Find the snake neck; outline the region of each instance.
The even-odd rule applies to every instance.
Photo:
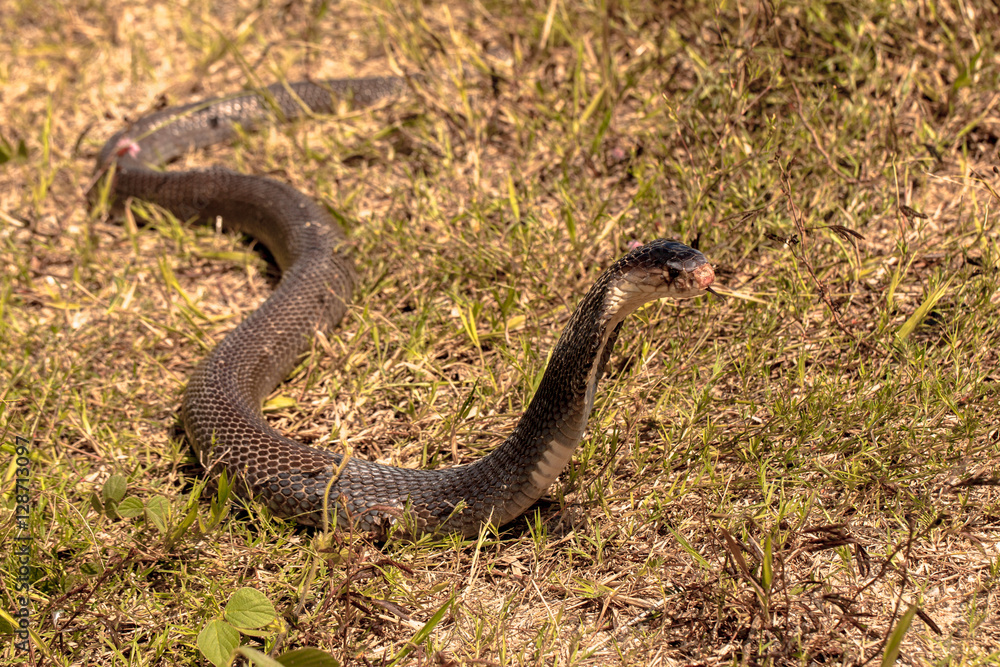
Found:
[[[537,390],[511,435],[491,454],[472,465],[490,470],[513,469],[517,472],[496,482],[508,487],[510,501],[503,507],[497,508],[493,521],[501,524],[521,514],[545,492],[567,464],[584,436],[588,420],[594,404],[595,393],[626,315],[638,306],[616,299],[615,272],[610,271],[594,286],[575,311],[555,347]]]

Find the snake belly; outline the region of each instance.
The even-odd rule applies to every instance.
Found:
[[[158,204],[182,219],[222,220],[224,228],[250,235],[268,247],[283,275],[272,295],[229,334],[192,373],[182,400],[181,419],[193,450],[211,475],[225,471],[240,496],[264,502],[274,514],[317,527],[333,522],[383,535],[396,523],[408,533],[440,531],[475,535],[485,522],[500,525],[518,517],[542,495],[564,468],[584,434],[598,383],[626,315],[648,301],[665,296],[684,298],[704,293],[715,275],[702,253],[674,241],[658,240],[632,251],[605,271],[577,308],[555,348],[538,390],[510,436],[489,454],[469,464],[436,470],[397,468],[306,446],[282,435],[268,424],[261,412],[262,401],[292,370],[316,331],[327,332],[339,323],[350,304],[357,277],[344,251],[345,235],[324,208],[289,185],[269,178],[218,168],[165,172],[159,167],[189,151],[235,138],[239,128],[251,130],[265,122],[334,111],[340,102],[367,105],[406,90],[407,80],[398,76],[273,85],[261,92],[248,92],[167,109],[148,115],[112,137],[100,152],[97,170],[112,173],[111,194],[119,202],[131,197]]]

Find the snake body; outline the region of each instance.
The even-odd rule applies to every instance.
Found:
[[[110,138],[99,155],[98,170],[112,172],[111,193],[118,201],[133,197],[155,203],[182,218],[221,219],[226,228],[249,234],[268,247],[283,274],[279,285],[267,301],[238,325],[192,373],[182,400],[181,419],[191,445],[210,474],[225,471],[240,495],[265,502],[272,512],[307,525],[325,525],[324,518],[382,535],[399,521],[407,532],[442,531],[475,535],[484,523],[503,524],[520,515],[545,492],[569,460],[584,433],[597,385],[626,316],[642,304],[664,296],[683,298],[702,294],[714,280],[712,268],[700,252],[673,241],[659,240],[633,250],[605,271],[574,312],[556,346],[535,395],[510,436],[491,453],[467,465],[435,470],[407,469],[380,464],[302,445],[272,429],[261,413],[261,402],[291,371],[315,331],[328,331],[340,321],[351,301],[356,275],[342,248],[345,236],[331,216],[311,199],[283,182],[220,168],[171,172],[157,168],[186,152],[235,137],[238,126],[249,130],[268,120],[334,111],[340,100],[363,106],[404,90],[407,82],[398,76],[273,85],[261,93],[250,92],[167,109],[147,116]]]

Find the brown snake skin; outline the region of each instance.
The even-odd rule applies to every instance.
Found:
[[[351,300],[356,278],[350,260],[340,252],[345,236],[324,208],[283,182],[221,168],[166,173],[157,168],[185,152],[236,137],[236,124],[247,130],[276,117],[295,118],[307,112],[332,113],[341,99],[363,106],[406,89],[405,78],[386,77],[273,85],[261,93],[246,93],[172,108],[146,116],[110,139],[101,151],[97,170],[114,174],[110,192],[120,202],[132,197],[158,204],[183,219],[222,220],[225,227],[254,236],[270,250],[283,274],[280,283],[268,300],[233,330],[193,372],[184,395],[181,413],[186,433],[203,466],[214,474],[225,470],[240,495],[261,500],[276,514],[309,525],[324,525],[324,507],[330,522],[383,534],[396,522],[410,534],[434,530],[475,535],[484,523],[502,524],[520,515],[549,488],[582,439],[596,388],[626,315],[646,302],[665,296],[684,298],[703,294],[715,277],[703,254],[677,242],[658,240],[634,250],[611,266],[582,300],[558,342],[536,394],[510,436],[488,455],[470,464],[437,470],[418,470],[393,467],[350,457],[344,465],[341,454],[305,446],[276,432],[261,415],[261,402],[289,373],[317,330],[328,331],[340,321]]]

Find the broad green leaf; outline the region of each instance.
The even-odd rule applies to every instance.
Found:
[[[332,656],[315,648],[309,647],[291,650],[282,654],[276,659],[272,658],[257,650],[247,646],[243,646],[236,650],[258,667],[340,667],[339,662]]]
[[[244,587],[234,593],[226,606],[225,617],[228,621],[238,628],[253,629],[261,627],[271,622],[276,616],[274,608],[266,596],[252,588]]]
[[[230,664],[235,651],[239,645],[240,637],[239,632],[226,622],[217,619],[206,625],[197,638],[197,644],[202,654],[217,667],[224,667]]]
[[[169,501],[162,496],[154,496],[146,502],[146,518],[153,523],[161,533],[166,532],[168,519],[170,511]]]
[[[305,647],[285,652],[278,657],[278,661],[285,667],[340,667],[340,663],[331,655],[318,649],[310,647]]]
[[[142,502],[137,498],[133,496],[130,496],[121,501],[121,502],[117,507],[117,511],[122,517],[129,518],[133,518],[142,515],[145,510]]]
[[[93,491],[90,496],[90,500],[92,508],[99,514],[104,514],[106,510],[105,505],[100,495]]]
[[[103,499],[106,504],[109,500],[114,503],[119,503],[124,498],[127,486],[126,478],[122,475],[118,474],[114,474],[106,481],[103,487],[102,492]]]

